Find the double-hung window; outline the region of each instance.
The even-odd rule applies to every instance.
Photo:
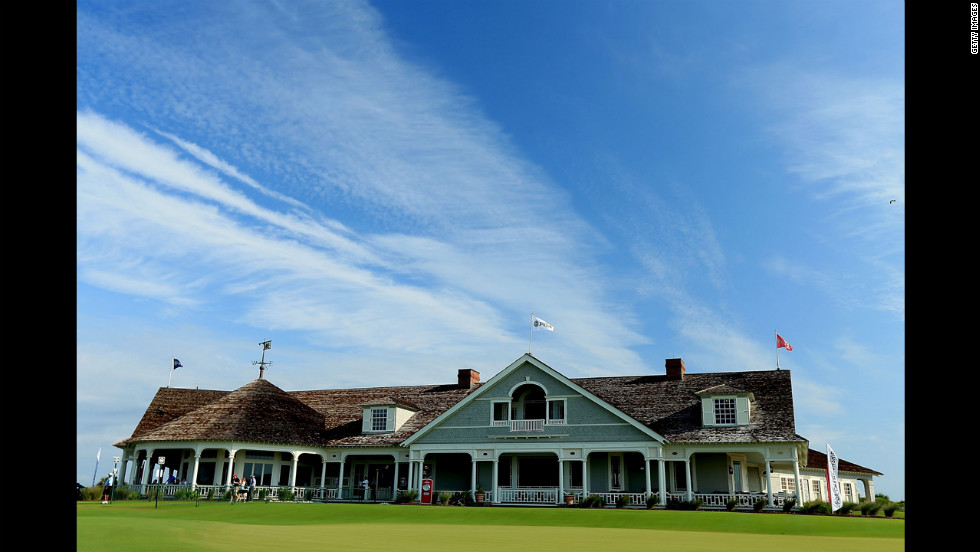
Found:
[[[371,431],[384,431],[388,429],[388,409],[384,408],[371,409]]]
[[[721,425],[736,424],[736,413],[735,398],[714,398],[714,406],[715,424]]]

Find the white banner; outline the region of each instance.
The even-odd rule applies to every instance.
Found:
[[[828,443],[827,446],[827,470],[828,492],[832,512],[835,512],[842,507],[842,500],[838,475],[838,457]]]

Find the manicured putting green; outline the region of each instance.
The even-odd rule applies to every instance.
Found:
[[[506,508],[474,508],[325,504],[210,504],[160,507],[119,503],[109,505],[79,504],[77,509],[76,550],[177,551],[251,551],[288,550],[292,552],[312,550],[438,552],[445,551],[519,549],[578,551],[631,550],[692,551],[723,549],[729,552],[777,549],[885,552],[905,550],[904,520],[861,519],[720,512],[639,511]]]

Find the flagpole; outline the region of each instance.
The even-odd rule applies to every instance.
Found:
[[[777,371],[780,369],[779,364],[778,352],[779,348],[778,343],[778,333],[775,329],[774,332],[775,337],[776,335],[776,351]]]
[[[531,354],[533,346],[533,328],[534,316],[532,311],[531,316],[531,323],[529,331],[530,340],[529,341],[529,355]]]

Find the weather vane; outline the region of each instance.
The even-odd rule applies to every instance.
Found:
[[[260,370],[259,379],[263,379],[263,373],[266,365],[271,365],[273,361],[266,362],[264,359],[264,355],[265,351],[271,348],[271,339],[263,342],[259,343],[262,347],[262,354],[261,361],[253,361],[251,364],[260,366]]]

